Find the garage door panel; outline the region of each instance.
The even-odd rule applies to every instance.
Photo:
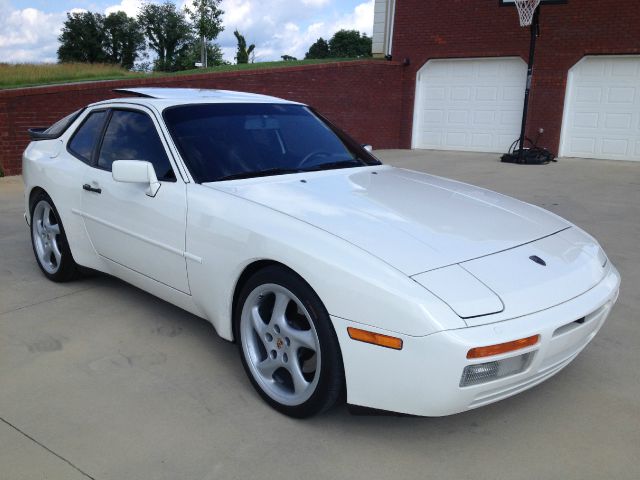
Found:
[[[489,101],[493,102],[493,101],[497,100],[498,95],[498,91],[496,87],[479,87],[474,91],[476,92],[475,99],[479,101]]]
[[[637,146],[640,142],[640,56],[592,56],[584,58],[570,70],[568,80],[562,131],[560,154],[564,156],[611,159],[640,160],[640,153]]]
[[[602,138],[602,153],[606,155],[619,156],[628,155],[626,154],[630,153],[629,146],[629,140],[622,138],[618,139],[614,138]]]
[[[638,77],[640,68],[640,63],[636,59],[632,58],[628,58],[624,59],[620,59],[612,64],[612,76],[619,76]]]
[[[571,141],[571,147],[572,151],[582,154],[595,154],[596,150],[596,142],[594,138],[590,137],[574,137]]]
[[[603,87],[594,86],[586,86],[582,87],[577,87],[576,96],[576,103],[585,103],[590,105],[594,103],[599,103],[603,97]]]
[[[512,125],[521,123],[522,111],[520,110],[513,110],[511,111],[503,111],[499,113],[500,117],[500,125],[505,128],[510,128]],[[516,128],[516,137],[518,137],[519,132]]]
[[[626,130],[631,128],[633,119],[633,115],[630,113],[604,113],[604,126],[608,129],[621,129]]]
[[[611,87],[608,92],[608,101],[611,103],[620,103],[632,105],[634,103],[634,99],[637,87]]]
[[[495,123],[496,113],[495,111],[477,110],[473,112],[473,119],[474,125],[486,127],[487,125],[491,125]]]
[[[477,134],[472,134],[471,138],[471,142],[470,146],[475,149],[480,150],[490,149],[492,146],[492,135],[489,133],[475,133]]]
[[[435,146],[432,148],[436,148],[442,145],[442,134],[441,132],[429,131],[425,131],[424,134],[424,138],[425,142],[428,142],[429,144]]]
[[[441,87],[435,87],[433,88],[429,88],[425,89],[425,98],[429,100],[444,100],[446,92],[445,88]]]
[[[600,78],[605,74],[605,70],[606,64],[601,62],[586,62],[578,67],[579,73],[581,76],[588,77],[595,77]]]
[[[514,87],[505,86],[502,90],[502,99],[508,102],[512,102],[516,103],[523,101],[523,93],[522,86],[512,86]]]
[[[508,149],[513,143],[515,139],[513,138],[512,134],[494,134],[493,136],[494,140],[493,149],[492,151],[507,151],[502,147],[506,144]]]
[[[470,87],[453,87],[451,90],[451,100],[456,101],[466,101],[470,99],[472,90]]]
[[[526,64],[520,58],[491,58],[487,59],[458,59],[429,61],[420,71],[417,77],[413,143],[414,148],[427,148],[498,152],[506,151],[519,134],[526,79]]]
[[[450,110],[448,113],[447,123],[450,125],[454,125],[458,126],[463,125],[468,125],[469,113],[470,112],[461,110],[461,111]]]
[[[446,144],[451,145],[455,147],[464,147],[466,144],[466,134],[463,132],[448,132],[446,135]]]
[[[425,110],[423,113],[423,123],[430,123],[441,124],[444,119],[444,111],[440,110]]]
[[[576,112],[573,116],[573,120],[572,125],[577,128],[598,128],[599,115],[598,113]]]

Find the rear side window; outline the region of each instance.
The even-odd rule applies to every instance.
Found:
[[[172,181],[176,178],[165,150],[152,120],[148,115],[142,112],[123,110],[114,110],[107,126],[98,161],[98,167],[111,171],[112,163],[117,160],[138,160],[149,161],[154,167],[158,180]]]
[[[71,125],[80,114],[83,110],[78,110],[59,120],[55,123],[42,132],[45,134],[53,136],[58,137]]]
[[[98,111],[90,114],[76,131],[69,143],[68,148],[74,155],[86,163],[91,165],[91,160],[92,154],[100,136],[106,115],[106,111]]]

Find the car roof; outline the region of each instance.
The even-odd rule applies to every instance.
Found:
[[[276,97],[259,94],[226,90],[210,89],[176,88],[150,87],[146,88],[119,88],[112,90],[115,92],[135,95],[98,102],[91,105],[102,105],[112,103],[123,102],[147,105],[152,104],[162,109],[171,106],[198,103],[267,103],[290,104],[300,104],[296,102],[290,101]]]

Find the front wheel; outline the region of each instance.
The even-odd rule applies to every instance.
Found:
[[[250,278],[240,294],[236,310],[236,324],[242,363],[253,385],[264,400],[281,413],[298,418],[308,417],[326,410],[336,403],[342,392],[344,383],[344,372],[338,342],[327,312],[319,298],[307,283],[287,268],[275,266],[260,271]]]

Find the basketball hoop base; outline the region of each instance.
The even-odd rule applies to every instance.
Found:
[[[557,162],[555,156],[546,149],[534,147],[535,148],[527,148],[502,155],[501,162],[506,163],[512,163],[524,165],[545,165],[551,162]]]

